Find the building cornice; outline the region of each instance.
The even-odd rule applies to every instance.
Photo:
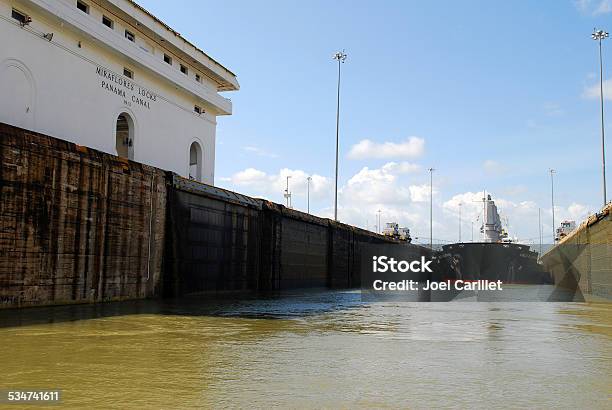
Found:
[[[103,24],[93,24],[90,16],[62,1],[48,0],[24,0],[28,3],[47,14],[72,28],[98,45],[120,54],[125,58],[129,59],[132,63],[161,77],[175,86],[211,105],[219,115],[230,115],[232,111],[232,104],[230,100],[219,95],[216,91],[194,81],[165,63],[154,55],[143,50],[134,43],[127,40],[117,32],[109,30]]]

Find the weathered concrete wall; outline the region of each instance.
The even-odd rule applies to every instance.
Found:
[[[290,209],[280,205],[185,179],[177,175],[36,133],[0,124],[0,307],[13,307],[76,303],[196,294],[265,291],[312,287],[359,287],[361,275],[361,250],[364,245],[375,243],[397,243],[376,234]]]
[[[558,244],[543,255],[541,259],[545,267],[553,276],[556,285],[587,296],[591,295],[597,297],[608,299],[612,299],[612,203],[599,213],[592,216]],[[578,300],[581,295],[577,295]]]
[[[325,287],[328,283],[328,268],[329,264],[328,245],[329,240],[328,233],[328,221],[323,219],[277,205],[273,207],[269,202],[264,208],[264,212],[273,212],[281,216],[277,219],[280,224],[281,235],[280,240],[275,245],[279,246],[280,262],[280,272],[279,279],[276,289],[283,289],[317,287]]]
[[[161,275],[166,202],[166,180],[162,171],[145,165],[120,160],[116,157],[39,134],[0,124],[0,307],[8,307],[91,302],[150,297],[158,295]]]
[[[350,226],[289,209],[281,205],[249,197],[221,189],[189,181],[174,175],[168,201],[169,210],[165,264],[165,294],[173,296],[206,293],[221,293],[231,291],[264,291],[316,287],[350,288],[360,286],[361,268],[360,250],[365,244],[378,243],[396,243],[381,236]]]
[[[172,296],[202,293],[252,290],[257,288],[260,250],[259,204],[250,198],[173,176],[182,184],[169,190],[168,205],[168,217],[165,262],[164,296]],[[206,195],[196,193],[198,189],[206,189]]]

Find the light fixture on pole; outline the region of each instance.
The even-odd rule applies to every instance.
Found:
[[[538,208],[538,216],[539,234],[539,249],[540,257],[542,254],[542,234],[541,215],[541,208]]]
[[[459,239],[459,243],[461,243],[462,239],[461,224],[462,226],[462,213],[461,215],[462,207],[462,203],[459,203]]]
[[[343,49],[341,52],[337,52],[333,55],[333,59],[338,61],[338,69],[337,92],[337,102],[336,125],[336,145],[335,168],[335,189],[334,212],[334,220],[337,221],[338,219],[337,211],[338,209],[338,189],[339,147],[339,123],[340,101],[340,90],[341,68],[341,63],[344,63],[347,57]]]
[[[381,211],[380,209],[377,211],[378,215],[378,222],[377,233],[381,234]]]
[[[549,171],[550,172],[551,182],[551,197],[552,219],[552,229],[553,233],[552,242],[554,244],[556,240],[555,223],[555,214],[554,193],[554,176],[555,170],[551,168]]]
[[[428,170],[430,173],[430,249],[433,249],[433,174],[434,168],[429,168]]]
[[[471,221],[471,242],[474,242],[474,221]]]
[[[310,213],[310,184],[312,179],[309,175],[307,178],[307,213]]]
[[[290,205],[291,194],[289,191],[289,180],[291,177],[292,176],[287,176],[286,179],[286,188],[284,196],[286,200],[286,204],[287,208],[288,208],[292,207]]]
[[[603,85],[603,70],[602,47],[602,40],[606,39],[609,35],[607,31],[594,29],[594,31],[591,36],[593,40],[598,41],[599,45],[600,78],[600,94],[601,116],[601,139],[602,161],[603,192],[604,207],[607,203],[606,182],[606,172],[605,149],[605,142],[604,119],[604,108]]]

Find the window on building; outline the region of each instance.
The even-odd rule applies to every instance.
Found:
[[[116,151],[118,156],[132,160],[134,159],[134,126],[132,118],[126,113],[123,113],[118,116],[116,123]]]
[[[132,79],[134,78],[134,74],[133,71],[129,70],[128,68],[124,68],[123,72],[124,76],[128,77],[128,78]]]
[[[77,8],[83,12],[87,14],[89,14],[89,5],[81,1],[77,1]]]
[[[196,73],[195,76],[196,81],[200,83],[202,82],[201,76],[200,75]]]
[[[203,111],[201,107],[197,105],[195,105],[194,108],[194,112],[196,112],[198,114],[202,114]]]
[[[129,30],[125,30],[125,38],[129,40],[130,41],[135,42],[135,35],[131,32]]]
[[[188,75],[188,69],[185,65],[181,64],[180,66],[180,70],[183,74]]]
[[[18,21],[20,24],[25,25],[27,21],[27,16],[26,14],[21,12],[14,9],[12,9],[12,18]]]
[[[166,54],[164,54],[164,62],[170,65],[172,65],[172,57]]]
[[[189,154],[189,179],[201,181],[202,175],[202,150],[200,146],[197,142],[193,142],[190,147]]]
[[[109,18],[105,16],[103,16],[102,21],[103,24],[108,27],[112,29],[114,26],[114,22]]]

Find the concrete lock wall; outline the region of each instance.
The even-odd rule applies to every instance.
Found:
[[[361,251],[365,245],[375,243],[398,243],[374,233],[287,208],[281,205],[185,179],[176,174],[130,161],[54,138],[0,123],[0,308],[75,303],[89,303],[114,300],[236,292],[270,291],[311,287],[347,288],[360,286]]]
[[[258,204],[250,198],[235,194],[233,198],[223,195],[230,192],[180,178],[172,174],[168,175],[171,186],[168,199],[168,215],[165,260],[164,296],[171,296],[212,292],[235,291],[245,291],[257,288],[257,274],[259,270],[260,244],[260,232]]]
[[[552,274],[556,286],[572,290],[579,290],[584,294],[608,299],[612,298],[612,205],[608,205],[601,212],[591,216],[573,232],[544,254],[541,259],[544,266]]]
[[[360,287],[361,269],[361,251],[365,245],[379,243],[398,243],[374,233],[287,208],[279,204],[252,198],[219,188],[193,182],[175,175],[169,175],[172,186],[169,190],[165,266],[164,296],[173,296],[252,291],[271,291],[300,288],[328,287],[333,288]]]
[[[0,307],[8,307],[91,302],[150,297],[156,295],[161,271],[165,218],[166,185],[163,171],[144,165],[120,160],[116,157],[0,123]]]

